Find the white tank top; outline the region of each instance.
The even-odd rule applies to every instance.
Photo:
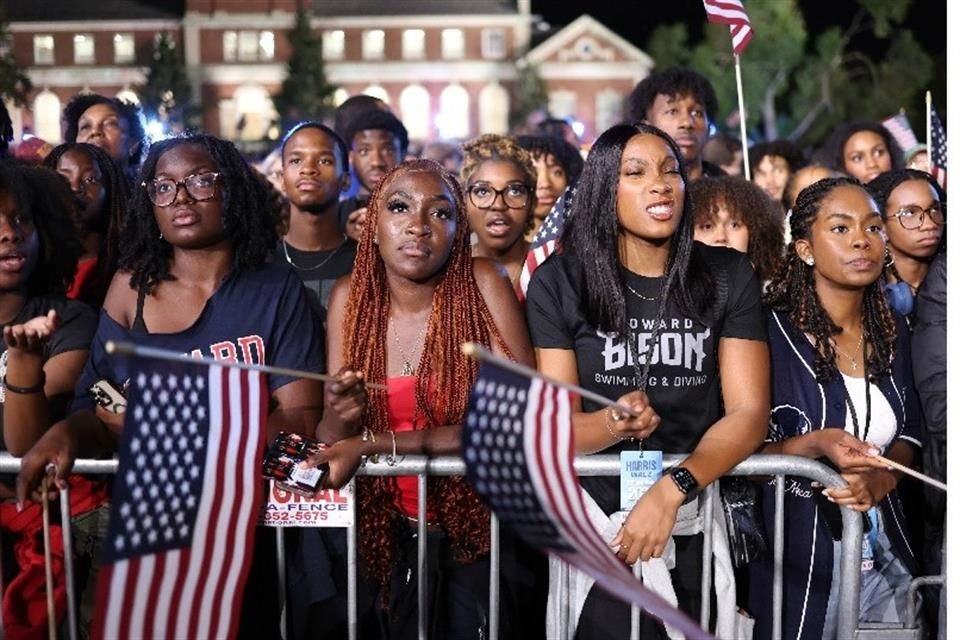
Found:
[[[889,402],[876,384],[870,384],[870,421],[869,430],[864,438],[864,432],[866,425],[867,410],[866,403],[866,386],[863,378],[856,378],[841,373],[842,377],[856,413],[860,431],[859,438],[869,442],[883,451],[895,437],[897,428],[897,419]],[[855,436],[853,415],[847,405],[845,430]]]

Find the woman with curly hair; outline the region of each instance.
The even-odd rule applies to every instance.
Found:
[[[776,272],[783,255],[783,217],[778,205],[758,186],[743,179],[731,176],[705,177],[692,183],[691,192],[695,207],[694,239],[707,245],[728,247],[747,254],[762,282],[769,282]]]
[[[1,449],[21,457],[51,425],[65,415],[88,354],[96,323],[96,314],[86,305],[66,298],[64,293],[74,274],[81,246],[75,225],[75,201],[66,184],[53,172],[40,166],[0,161],[0,321],[4,330],[0,351]],[[40,506],[31,505],[19,512],[14,504],[13,477],[4,476],[0,478],[0,522],[5,544],[3,619],[9,637],[36,637],[46,633],[45,587]],[[105,485],[80,478],[71,478],[71,503],[74,513],[90,511],[105,498]],[[89,578],[89,553],[82,552],[77,559],[77,585],[80,592],[94,584]],[[54,584],[63,585],[63,550],[53,553]],[[65,611],[65,592],[62,587],[55,590],[56,613],[61,617]],[[87,537],[82,523],[77,525],[78,550],[85,550]]]
[[[840,541],[840,507],[865,513],[860,611],[860,622],[904,622],[905,604],[915,556],[904,534],[907,525],[895,489],[901,475],[874,460],[875,452],[908,466],[919,443],[919,412],[913,389],[908,336],[903,318],[891,311],[880,279],[886,242],[880,210],[862,185],[846,177],[821,180],[800,192],[791,219],[792,242],[783,265],[768,293],[773,399],[765,452],[817,458],[839,470],[848,486],[823,490],[806,479],[793,478],[785,495],[786,530],[783,614],[783,638],[832,638],[836,636]],[[757,618],[756,637],[771,637],[770,603],[772,567],[769,557],[750,564],[750,607]],[[773,533],[774,491],[768,484],[761,493],[761,510],[768,535]]]
[[[526,237],[531,241],[558,200],[568,188],[573,188],[578,181],[583,168],[583,159],[577,147],[561,137],[550,135],[524,135],[517,137],[517,143],[530,153],[536,173],[536,196],[532,222]]]
[[[832,168],[866,184],[883,172],[903,168],[903,153],[896,141],[887,129],[879,123],[871,122],[853,122],[841,125],[830,138],[826,146]]]
[[[372,393],[364,416],[364,433],[344,439],[323,438],[332,444],[316,460],[330,463],[329,484],[340,487],[351,478],[365,456],[400,456],[409,454],[446,455],[460,453],[461,428],[478,365],[460,351],[464,342],[478,342],[507,357],[532,366],[533,359],[520,308],[508,284],[492,260],[471,257],[468,222],[462,192],[454,176],[431,160],[414,160],[398,165],[383,178],[371,199],[352,274],[339,280],[331,295],[327,321],[331,348],[327,366],[334,370],[344,366],[364,372],[365,380],[387,384],[387,393]],[[426,508],[430,540],[431,638],[485,638],[488,578],[489,514],[464,478],[430,478]],[[416,637],[416,520],[418,509],[416,478],[366,477],[357,478],[360,555],[366,574],[380,591],[379,604],[389,607],[383,618],[390,638]]]
[[[63,109],[62,122],[64,129],[64,139],[68,142],[88,143],[103,149],[116,162],[122,173],[131,180],[131,184],[139,169],[141,157],[148,142],[143,115],[140,106],[118,98],[89,93],[76,94]]]
[[[473,248],[473,255],[493,259],[503,266],[512,286],[518,291],[520,273],[529,249],[529,243],[523,238],[534,211],[534,192],[537,185],[537,175],[529,154],[511,138],[493,134],[485,134],[464,144],[460,178],[466,194],[466,205],[468,221],[477,241]]]
[[[902,169],[881,174],[867,185],[880,208],[888,238],[888,255],[884,272],[891,303],[899,311],[909,318],[913,311],[915,297],[929,270],[931,262],[941,248],[946,222],[946,199],[944,191],[929,173],[913,169]]]
[[[562,251],[551,256],[534,273],[527,292],[527,317],[541,373],[583,387],[634,409],[631,417],[588,400],[573,401],[574,446],[579,453],[635,451],[640,448],[685,456],[633,504],[622,503],[618,477],[581,477],[585,503],[596,528],[627,565],[642,561],[662,576],[668,572],[663,555],[675,548],[676,566],[661,593],[672,591],[680,608],[696,616],[700,609],[703,515],[698,492],[755,451],[762,442],[768,407],[768,358],[758,279],[745,254],[704,245],[693,240],[694,209],[681,150],[667,134],[650,124],[612,126],[598,138],[588,155],[561,243]],[[551,584],[551,595],[568,588],[578,639],[629,636],[630,607],[575,571],[571,585]],[[735,607],[730,599],[718,606],[717,636],[733,636]],[[664,628],[646,615],[641,622],[642,638],[661,637]],[[718,571],[718,593],[733,593],[731,566],[721,579]],[[724,561],[722,548],[712,548],[719,563]]]
[[[321,324],[309,308],[300,279],[288,266],[267,263],[279,238],[265,186],[252,175],[252,170],[233,144],[204,134],[163,140],[152,146],[143,166],[127,222],[123,227],[119,266],[106,297],[89,359],[76,389],[85,391],[102,379],[122,393],[130,377],[129,360],[110,357],[104,349],[107,341],[126,341],[209,359],[270,365],[309,371],[323,371]],[[56,465],[58,480],[66,477],[75,458],[116,454],[121,423],[95,407],[94,399],[78,393],[71,415],[54,425],[25,456],[18,484],[22,501],[38,483],[48,462]],[[280,430],[313,435],[318,427],[329,433],[344,433],[357,427],[363,390],[348,381],[327,386],[326,399],[332,407],[318,424],[323,404],[323,390],[319,382],[275,374],[267,377],[270,396],[267,436],[272,438]],[[241,634],[259,638],[276,635],[278,615],[258,592],[276,579],[275,556],[271,554],[273,535],[259,529],[240,627]]]
[[[71,288],[67,292],[68,297],[80,300],[95,308],[101,307],[108,286],[116,270],[119,251],[120,228],[126,214],[129,198],[127,182],[116,164],[105,151],[88,143],[64,143],[54,148],[44,160],[44,165],[54,170],[66,180],[80,204],[78,218],[83,250]]]

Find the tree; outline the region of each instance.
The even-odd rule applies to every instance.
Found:
[[[7,23],[0,14],[0,96],[12,99],[15,104],[19,106],[26,104],[27,97],[33,86],[24,68],[20,67],[15,58],[10,45],[11,39]]]
[[[748,5],[755,36],[741,58],[745,105],[754,136],[771,140],[780,137],[818,143],[839,123],[851,119],[880,119],[906,107],[914,122],[923,122],[921,93],[933,75],[933,61],[910,34],[895,27],[904,20],[912,0],[859,0],[860,9],[848,28],[832,27],[813,37],[808,32],[796,0],[767,0]],[[707,24],[703,42],[690,44],[685,24],[660,26],[652,35],[646,49],[660,66],[687,65],[701,72],[714,83],[721,109],[716,116],[722,126],[724,118],[736,109],[736,91],[729,31],[725,25]],[[886,53],[875,60],[855,47],[871,36]]]
[[[522,59],[518,62],[518,77],[513,87],[509,120],[511,128],[524,127],[530,115],[538,111],[546,111],[548,103],[548,96],[545,83],[536,65],[530,64]]]
[[[183,58],[172,39],[165,32],[156,40],[152,58],[146,74],[146,82],[136,88],[141,99],[141,103],[146,116],[160,121],[168,130],[181,130],[188,125],[187,120],[194,115],[196,109],[191,103],[191,88]]]
[[[322,53],[322,40],[312,32],[308,13],[300,6],[298,10],[293,28],[286,34],[291,47],[291,53],[287,66],[287,76],[282,85],[280,93],[273,99],[284,129],[288,129],[296,123],[305,119],[321,119],[333,110],[333,103],[332,99],[336,86],[329,83],[326,76]]]

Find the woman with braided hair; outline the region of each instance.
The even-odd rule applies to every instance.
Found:
[[[762,442],[768,411],[768,355],[758,279],[746,255],[728,248],[706,246],[693,240],[694,210],[682,153],[667,133],[649,124],[612,126],[598,138],[586,160],[558,253],[543,263],[534,274],[527,293],[527,314],[540,372],[579,385],[634,409],[634,416],[626,416],[588,400],[574,401],[573,426],[576,451],[635,454],[642,439],[642,450],[684,455],[684,461],[667,471],[634,502],[622,499],[618,477],[581,477],[585,504],[596,528],[627,565],[642,561],[644,574],[657,575],[657,590],[695,617],[700,609],[703,515],[698,492],[755,451]],[[578,638],[629,637],[629,606],[575,572],[570,585],[551,584],[551,595],[568,588]],[[734,635],[732,567],[714,535],[713,556],[728,570],[715,572],[718,597],[729,596],[718,607],[716,635],[726,638]],[[664,628],[646,615],[641,622],[641,638],[663,638]],[[666,555],[676,556],[675,568],[667,574]]]
[[[832,638],[836,636],[840,507],[867,513],[863,549],[860,620],[864,622],[902,622],[915,555],[904,535],[906,524],[895,490],[900,476],[874,459],[876,452],[907,466],[913,461],[915,447],[919,447],[919,412],[913,389],[908,336],[903,318],[891,310],[880,279],[886,242],[880,210],[863,186],[851,178],[823,179],[800,192],[790,221],[793,240],[781,269],[768,292],[773,399],[765,452],[814,457],[838,469],[849,486],[825,489],[799,478],[789,480],[786,495],[785,575],[783,610],[783,637]],[[770,604],[772,565],[769,558],[751,563],[749,587],[751,612],[757,617],[757,637],[771,637]],[[761,510],[768,534],[773,534],[773,488],[767,485],[761,493]]]
[[[314,459],[331,465],[327,483],[338,487],[349,481],[365,456],[385,456],[387,464],[406,454],[446,455],[460,452],[461,428],[478,365],[460,352],[463,342],[478,342],[503,355],[532,366],[533,359],[520,308],[508,284],[491,260],[471,257],[468,225],[462,192],[454,176],[431,160],[414,160],[399,165],[384,177],[371,199],[352,274],[340,279],[331,293],[328,320],[330,343],[328,366],[338,370],[344,366],[363,372],[366,380],[387,383],[386,393],[370,392],[362,434],[336,441]],[[430,540],[431,637],[448,638],[484,637],[488,586],[489,514],[463,478],[430,478],[427,512]],[[379,605],[390,605],[383,622],[390,638],[416,637],[416,549],[417,483],[415,478],[361,477],[357,479],[360,554],[366,574],[380,591]]]
[[[519,277],[530,246],[524,237],[534,212],[537,177],[530,154],[509,137],[492,134],[485,134],[464,144],[463,149],[464,158],[460,174],[466,197],[466,210],[471,229],[478,239],[473,249],[474,255],[494,259],[501,264],[515,289],[519,291]]]

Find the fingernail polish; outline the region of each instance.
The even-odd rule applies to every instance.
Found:
[[[18,513],[23,511],[23,505],[21,501],[17,499],[16,505],[16,509]]]

